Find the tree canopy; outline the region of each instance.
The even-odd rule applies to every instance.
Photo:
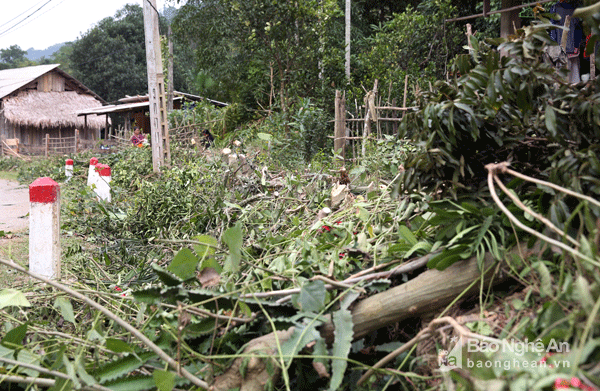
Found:
[[[143,11],[141,6],[133,4],[127,4],[112,17],[105,18],[75,41],[69,49],[71,53],[66,53],[70,60],[73,76],[108,101],[114,101],[126,95],[147,94],[146,50],[145,45]],[[166,18],[160,17],[160,33],[166,35],[167,31]],[[183,81],[183,76],[177,77],[183,72],[174,72],[175,78],[175,87]]]
[[[29,65],[29,62],[25,56],[28,52],[23,50],[17,45],[13,45],[8,48],[4,49],[0,49],[0,69],[5,69],[16,68]]]

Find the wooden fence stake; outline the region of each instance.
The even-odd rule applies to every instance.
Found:
[[[339,90],[336,90],[335,103],[335,110],[334,133],[334,149],[335,153],[340,155],[343,162],[345,155],[346,133],[345,103],[345,99]]]
[[[365,108],[366,112],[364,122],[363,133],[362,148],[361,153],[363,160],[366,155],[366,145],[367,139],[371,131],[371,120],[377,120],[377,114],[375,109],[375,105],[377,93],[378,80],[376,79],[374,83],[374,87],[372,91],[368,92],[365,98]]]
[[[30,202],[29,233],[29,267],[30,271],[51,279],[60,279],[60,188],[58,184],[49,177],[43,177],[35,180],[29,187]]]
[[[74,140],[74,153],[76,154],[78,153],[79,141],[80,137],[79,136],[79,130],[77,129],[75,129]]]
[[[403,100],[403,108],[406,108],[407,94],[407,90],[408,74],[406,74],[405,77],[404,95]],[[406,111],[403,111],[402,114],[401,118],[403,118],[405,114]]]
[[[49,155],[49,134],[46,134],[45,141],[45,157],[47,158]]]

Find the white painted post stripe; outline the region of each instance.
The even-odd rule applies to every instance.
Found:
[[[99,199],[111,202],[110,181],[111,183],[111,170],[109,166],[105,164],[98,163],[95,170],[99,176],[99,177],[96,183],[96,193]]]
[[[61,270],[60,257],[61,252],[60,245],[60,188],[58,184],[50,178],[44,177],[35,180],[29,187],[30,198],[29,235],[29,269],[33,272],[52,279],[60,279]]]
[[[90,160],[90,164],[89,166],[88,173],[87,186],[91,186],[96,183],[96,179],[98,178],[95,168],[96,164],[98,164],[98,159],[94,157],[93,156]]]

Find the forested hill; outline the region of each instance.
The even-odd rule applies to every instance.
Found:
[[[49,58],[62,47],[66,43],[59,43],[42,50],[37,50],[33,48],[29,48],[25,57],[32,61],[37,61],[44,57]]]

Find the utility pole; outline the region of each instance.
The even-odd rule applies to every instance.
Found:
[[[345,7],[345,71],[348,82],[350,80],[351,72],[350,64],[351,46],[351,0],[346,0]]]
[[[149,99],[149,106],[151,129],[153,172],[160,172],[162,166],[170,163],[169,132],[168,128],[163,69],[162,64],[159,28],[158,12],[156,6],[156,0],[142,0],[143,4],[144,25],[147,67]]]

